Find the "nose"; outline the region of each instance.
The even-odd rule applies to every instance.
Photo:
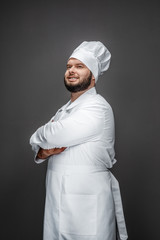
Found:
[[[75,69],[73,65],[72,67],[69,68],[69,74],[71,74],[75,73]]]

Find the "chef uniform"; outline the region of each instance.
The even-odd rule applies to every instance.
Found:
[[[85,92],[73,102],[70,101],[57,111],[54,117],[46,124],[38,129],[31,137],[30,142],[33,150],[37,153],[40,147],[44,149],[48,149],[66,147],[65,151],[59,154],[48,157],[48,164],[46,180],[46,196],[44,220],[44,240],[127,240],[127,235],[120,193],[118,182],[109,170],[115,162],[114,141],[114,118],[111,106],[103,97],[96,93],[95,86]],[[100,42],[93,41],[91,42],[84,42],[74,51],[70,57],[76,58],[84,63],[91,71],[97,81],[99,75],[108,69],[111,56],[107,48]],[[46,160],[41,159],[36,159],[37,164]]]

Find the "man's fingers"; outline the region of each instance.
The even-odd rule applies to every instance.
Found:
[[[37,155],[38,158],[43,159],[47,158],[49,156],[46,154],[47,153],[42,150],[40,150]]]
[[[58,148],[48,149],[44,149],[40,148],[39,153],[38,151],[37,157],[41,159],[44,159],[52,155],[58,154],[62,152],[67,148],[65,147],[61,147],[63,148]]]
[[[65,147],[61,147],[63,148],[55,148],[53,154],[58,154],[62,152],[67,148]]]
[[[61,151],[63,151],[67,148],[65,147],[59,148]]]

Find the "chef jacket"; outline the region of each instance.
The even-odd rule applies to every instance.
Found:
[[[57,111],[48,123],[38,129],[31,137],[30,142],[33,150],[37,153],[40,147],[44,149],[48,149],[66,147],[65,151],[59,154],[48,157],[48,167],[46,185],[47,189],[46,194],[45,217],[44,222],[44,240],[56,240],[61,239],[72,240],[115,240],[116,236],[114,232],[116,232],[118,239],[127,240],[127,235],[119,187],[118,182],[109,170],[116,162],[115,158],[114,143],[115,139],[114,124],[114,118],[112,109],[108,102],[100,95],[96,93],[96,89],[93,87],[84,93],[73,102],[70,101]],[[93,198],[104,194],[106,185],[97,195],[100,188],[106,180],[106,176],[109,176],[109,191],[107,194],[111,196],[109,200],[105,200],[100,203],[99,209],[91,209],[90,213],[85,214],[91,205],[95,206],[99,203]],[[108,207],[112,210],[111,214],[107,213],[99,218],[99,223],[96,224],[98,217],[94,223],[92,220],[96,218],[94,213],[98,211],[105,211]],[[79,205],[78,199],[74,197],[76,189],[84,188],[79,193]],[[50,213],[54,207],[54,201],[56,206],[55,211],[55,216]],[[46,160],[34,159],[38,164]],[[98,227],[106,220],[105,227]],[[100,177],[99,172],[101,176],[105,173],[104,180]],[[90,190],[92,198],[88,198]],[[81,212],[83,219],[79,220]],[[84,190],[88,183],[88,190]],[[69,187],[70,190],[66,190],[66,186]],[[72,198],[72,204],[68,203]],[[53,200],[53,198],[57,199],[57,195],[59,200]],[[89,180],[88,176],[93,176]],[[89,205],[85,207],[87,201]],[[52,180],[55,175],[56,179]],[[81,179],[86,180],[84,183]],[[97,188],[97,193],[94,192]],[[78,185],[74,186],[76,182]],[[94,184],[95,188],[92,190]],[[82,222],[84,223],[82,227]],[[115,226],[117,230],[115,231]]]

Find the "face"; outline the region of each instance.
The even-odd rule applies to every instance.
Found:
[[[93,80],[94,80],[93,76],[91,72],[82,62],[77,59],[73,58],[70,58],[67,64],[67,69],[65,73],[64,79],[64,83],[68,91],[69,90],[71,92],[77,92],[86,90],[91,85]]]

